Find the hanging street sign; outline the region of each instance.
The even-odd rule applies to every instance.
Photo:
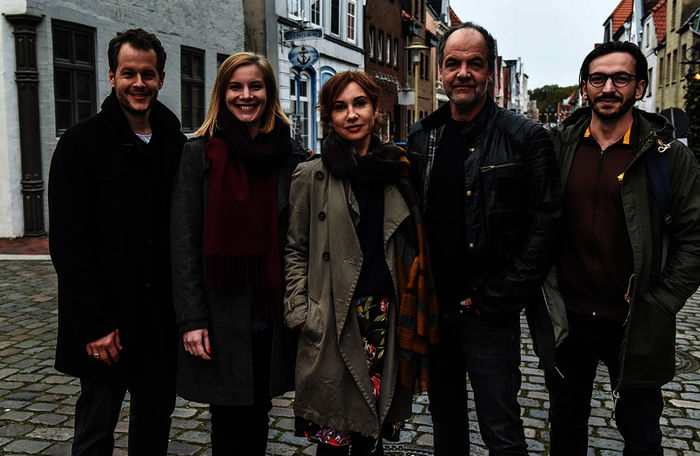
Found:
[[[319,53],[314,47],[301,45],[292,48],[288,55],[289,60],[293,65],[303,69],[311,66],[317,61],[319,57]]]
[[[319,29],[309,29],[289,31],[284,32],[284,40],[287,41],[299,40],[310,39],[323,38],[323,33],[322,29],[318,28]]]

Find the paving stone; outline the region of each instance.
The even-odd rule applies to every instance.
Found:
[[[34,439],[47,440],[65,441],[72,438],[74,432],[72,428],[62,427],[46,427],[42,428],[36,428],[31,432],[27,434],[27,437]]]
[[[50,445],[50,443],[38,441],[22,440],[16,440],[4,447],[3,451],[13,452],[14,451],[24,453],[35,454],[39,453]]]
[[[22,436],[34,429],[34,426],[25,424],[17,424],[13,423],[0,426],[0,436],[13,437]]]
[[[7,420],[23,422],[33,415],[34,413],[22,411],[12,410],[1,415],[0,416],[0,420]]]
[[[210,442],[210,434],[207,432],[192,431],[188,431],[183,433],[179,436],[179,440],[183,440],[187,442],[191,442],[195,443],[206,444]]]
[[[47,413],[36,416],[29,421],[34,423],[48,425],[56,425],[61,423],[65,421],[68,417],[67,416],[51,413]]]

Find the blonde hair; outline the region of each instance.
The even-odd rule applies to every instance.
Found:
[[[222,64],[218,70],[206,117],[199,129],[195,132],[193,136],[213,136],[219,111],[222,105],[225,105],[225,96],[228,84],[235,70],[246,65],[256,65],[262,73],[267,95],[267,102],[261,118],[261,133],[268,133],[273,130],[276,116],[287,124],[292,124],[282,110],[279,100],[277,84],[274,72],[268,60],[260,55],[248,52],[239,52],[228,57]]]

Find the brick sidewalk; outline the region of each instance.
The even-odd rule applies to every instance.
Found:
[[[50,261],[0,261],[0,455],[69,455],[73,424],[73,407],[80,389],[77,380],[60,374],[52,368],[56,330],[56,278]],[[675,379],[664,388],[665,409],[662,424],[664,438],[665,456],[700,456],[700,326],[700,292],[696,294],[679,315],[677,344],[679,351],[678,362],[680,369]],[[548,443],[547,398],[542,371],[538,368],[523,318],[522,385],[520,399],[525,430],[532,455],[545,455]],[[209,455],[209,414],[205,405],[178,399],[173,421],[169,455]],[[590,456],[607,456],[621,453],[621,439],[610,418],[612,403],[609,386],[601,368],[595,387],[590,428]],[[268,455],[312,455],[315,448],[304,439],[293,437],[292,393],[273,400]],[[432,426],[427,410],[427,396],[421,395],[414,401],[414,414],[402,435],[403,443],[429,452],[432,445]],[[117,455],[126,455],[128,400],[123,406],[122,417],[116,431]],[[470,428],[472,441],[472,455],[487,455],[479,435],[471,400]]]

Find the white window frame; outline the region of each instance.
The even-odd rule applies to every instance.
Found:
[[[368,37],[368,55],[370,59],[374,59],[375,55],[374,56],[376,33],[374,26],[370,26],[369,28]]]
[[[309,0],[309,19],[310,23],[321,28],[323,17],[322,13],[323,9],[323,0]],[[317,7],[317,11],[314,11],[314,5],[318,6]],[[314,19],[318,19],[315,23]],[[315,15],[318,18],[314,18]]]
[[[347,41],[354,43],[356,42],[357,31],[358,25],[357,16],[358,18],[357,9],[357,0],[348,0],[345,4],[345,15],[343,15],[341,11],[341,17],[345,16],[345,25],[346,37]]]

